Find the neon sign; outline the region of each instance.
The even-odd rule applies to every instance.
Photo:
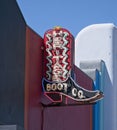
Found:
[[[73,45],[74,47],[73,40],[74,42],[73,37],[69,31],[63,28],[57,27],[56,28],[49,30],[45,33],[44,38],[44,77],[42,81],[43,91],[45,96],[46,96],[53,102],[62,102],[62,97],[63,95],[71,99],[80,103],[88,102],[90,103],[95,102],[101,98],[103,97],[103,96],[102,92],[98,91],[90,91],[83,88],[77,84],[76,83],[71,76],[71,72],[73,63]],[[56,101],[55,98],[55,97],[57,97]]]

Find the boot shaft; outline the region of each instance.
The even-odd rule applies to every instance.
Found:
[[[71,33],[67,30],[63,28],[58,27],[54,27],[56,28],[49,30],[45,32],[44,39],[44,76],[47,80],[52,81],[59,81],[57,82],[65,81],[68,77],[70,74],[73,64],[73,57],[74,39]]]

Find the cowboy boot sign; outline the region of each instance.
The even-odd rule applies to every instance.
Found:
[[[101,91],[97,90],[93,91],[85,89],[81,86],[78,85],[74,80],[71,73],[72,73],[74,57],[73,50],[74,52],[74,40],[72,34],[66,29],[60,27],[56,27],[53,29],[51,29],[45,32],[44,37],[44,61],[43,68],[44,70],[42,82],[43,92],[46,97],[54,103],[63,103],[63,96],[68,98],[77,102],[77,104],[94,103],[96,102],[103,97],[103,93]]]

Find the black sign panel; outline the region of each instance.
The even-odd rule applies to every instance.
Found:
[[[89,102],[94,102],[96,101],[104,95],[99,91],[91,91],[84,89],[74,82],[74,81],[70,76],[66,81],[62,82],[51,82],[47,80],[44,77],[42,82],[43,90],[46,93],[54,94],[52,93],[59,93],[60,95],[64,95],[74,100],[81,102],[83,101],[84,103],[84,101]]]

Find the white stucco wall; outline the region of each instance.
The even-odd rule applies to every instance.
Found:
[[[116,104],[117,100],[117,29],[115,25],[111,23],[106,23],[102,24],[97,24],[91,25],[81,30],[78,34],[75,39],[75,65],[79,67],[81,61],[86,61],[103,60],[105,63],[106,69],[105,73],[105,77],[102,78],[103,82],[102,80],[103,83],[101,87],[103,87],[104,94],[103,105],[103,109],[102,111],[101,109],[101,114],[103,110],[103,122],[102,127],[100,127],[100,130],[117,130],[117,102]]]

